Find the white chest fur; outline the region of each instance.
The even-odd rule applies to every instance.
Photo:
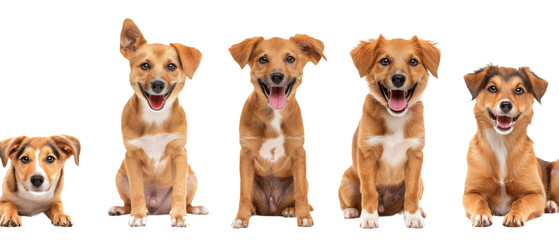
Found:
[[[285,152],[284,147],[284,142],[285,138],[281,132],[281,117],[282,117],[280,112],[274,109],[274,118],[271,123],[271,127],[279,133],[278,138],[268,139],[263,142],[261,147],[259,151],[260,156],[265,159],[272,162],[276,161],[280,158],[284,156]]]
[[[155,111],[151,109],[145,99],[141,99],[142,111],[142,118],[146,123],[150,124],[155,123],[156,125],[160,125],[164,123],[168,118],[170,114],[173,102],[171,101],[166,102],[164,108],[158,111]]]
[[[128,140],[125,143],[142,149],[148,158],[149,163],[157,170],[164,167],[168,158],[163,158],[166,147],[168,143],[174,140],[182,138],[181,136],[175,134],[163,133],[164,134],[149,135],[145,135],[139,138]]]
[[[403,131],[407,120],[407,116],[397,117],[387,116],[385,119],[385,124],[389,134],[378,136],[371,137],[366,141],[370,145],[383,145],[383,152],[381,158],[382,161],[394,167],[399,165],[405,162],[406,158],[407,150],[410,148],[420,147],[423,143],[423,140],[419,138],[404,138]]]
[[[500,181],[501,195],[499,204],[495,205],[494,209],[497,214],[502,215],[506,214],[509,210],[511,206],[510,203],[511,198],[506,191],[506,187],[504,181],[506,174],[506,159],[508,155],[508,150],[505,144],[503,136],[495,132],[493,128],[485,130],[484,135],[492,150],[497,161]]]

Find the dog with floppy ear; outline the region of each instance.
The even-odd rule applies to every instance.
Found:
[[[296,91],[302,81],[303,70],[307,62],[318,63],[323,57],[324,46],[321,41],[302,34],[298,34],[288,39],[276,38],[266,39],[259,37],[250,38],[232,46],[229,50],[234,60],[243,68],[247,65],[251,67],[250,79],[254,89],[252,93],[247,100],[242,111],[240,123],[240,142],[241,146],[240,161],[240,173],[241,179],[239,207],[237,216],[233,222],[231,227],[238,228],[248,227],[249,219],[252,214],[267,215],[279,215],[287,217],[296,217],[298,226],[310,227],[314,224],[310,212],[313,208],[309,205],[307,196],[308,184],[306,177],[306,155],[303,147],[304,141],[304,132],[301,111],[295,97]]]
[[[5,177],[0,198],[0,226],[7,227],[16,227],[21,226],[21,216],[31,216],[44,212],[54,226],[71,227],[73,222],[64,212],[61,197],[64,178],[64,166],[67,159],[73,156],[75,163],[79,165],[79,157],[81,148],[80,143],[75,137],[64,135],[56,135],[49,137],[40,137],[30,138],[23,136],[7,139],[0,142],[0,157],[5,168],[10,158],[12,163]]]
[[[201,60],[201,53],[194,48],[175,43],[169,45],[157,44],[148,44],[139,29],[132,20],[126,19],[123,24],[120,41],[120,52],[130,63],[130,83],[134,93],[124,108],[122,115],[122,131],[126,152],[125,158],[116,176],[116,186],[125,206],[115,206],[109,209],[109,215],[130,214],[129,226],[145,226],[148,214],[170,214],[172,227],[187,227],[186,213],[199,214],[207,214],[208,210],[201,206],[196,207],[191,204],[197,189],[197,180],[187,161],[186,145],[187,125],[185,113],[178,100],[178,96],[185,84],[186,77],[191,79]]]
[[[530,123],[534,113],[532,107],[534,100],[540,102],[546,90],[548,83],[537,76],[527,68],[523,67],[518,69],[494,66],[490,65],[464,77],[467,86],[472,96],[476,101],[474,112],[478,127],[477,132],[470,143],[467,157],[468,167],[463,202],[467,217],[471,219],[473,226],[484,227],[492,225],[492,215],[505,216],[503,226],[518,227],[523,226],[528,221],[541,215],[544,211],[552,213],[557,211],[557,202],[559,198],[559,162],[550,163],[537,158],[532,147],[533,143],[527,135],[527,128]]]
[[[376,228],[379,224],[379,216],[393,215],[403,211],[406,227],[423,228],[425,215],[419,205],[423,190],[423,183],[420,176],[423,160],[424,137],[423,104],[420,99],[428,81],[429,72],[436,77],[440,59],[440,52],[431,42],[419,39],[415,36],[411,39],[385,39],[381,34],[378,39],[363,41],[351,52],[351,56],[360,76],[366,78],[370,91],[364,103],[362,116],[353,138],[352,151],[353,164],[343,175],[339,191],[340,204],[345,218],[356,218],[361,216],[361,228]]]

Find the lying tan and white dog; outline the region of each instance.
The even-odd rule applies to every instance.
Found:
[[[557,202],[559,198],[559,162],[549,163],[537,158],[532,147],[533,142],[527,135],[527,128],[534,114],[532,108],[534,100],[540,101],[546,90],[548,83],[537,76],[527,68],[521,68],[517,69],[494,66],[489,66],[464,77],[472,98],[476,100],[474,111],[478,128],[476,134],[470,143],[467,158],[468,166],[463,203],[467,216],[475,227],[484,227],[492,225],[492,215],[505,216],[503,226],[514,227],[523,226],[527,221],[540,216],[544,211],[551,213],[557,211]]]
[[[301,111],[295,97],[296,90],[301,83],[304,66],[310,61],[316,64],[324,57],[323,52],[324,46],[321,41],[305,35],[298,34],[288,39],[276,38],[266,39],[259,37],[250,38],[232,46],[229,50],[233,58],[242,68],[248,64],[251,68],[251,80],[254,90],[245,103],[240,120],[240,142],[241,146],[240,161],[241,190],[238,214],[232,224],[234,228],[248,227],[249,219],[253,213],[261,215],[281,215],[287,217],[297,217],[298,226],[308,227],[313,225],[313,220],[310,214],[312,208],[309,204],[307,196],[308,184],[306,177],[306,155],[303,147],[304,141],[304,132]]]
[[[381,34],[380,38],[362,42],[350,52],[355,65],[361,77],[365,76],[370,90],[363,107],[363,113],[353,139],[352,155],[353,165],[344,173],[339,191],[340,204],[345,218],[355,218],[361,216],[361,228],[376,228],[379,224],[379,216],[393,215],[403,211],[406,227],[423,228],[425,215],[419,205],[423,190],[423,183],[420,176],[423,160],[424,137],[423,104],[420,99],[428,81],[428,71],[436,78],[440,59],[440,52],[431,42],[419,39],[414,36],[411,40],[397,39],[387,40]]]
[[[199,214],[207,214],[208,210],[203,206],[195,207],[191,204],[197,189],[197,180],[187,161],[186,144],[187,125],[185,113],[178,101],[179,92],[183,89],[187,75],[191,79],[201,60],[201,53],[194,48],[175,43],[169,45],[157,44],[148,44],[139,29],[130,19],[126,19],[122,27],[120,49],[122,55],[130,61],[130,82],[135,94],[130,98],[123,111],[122,118],[122,130],[126,152],[125,158],[116,176],[116,186],[125,206],[114,206],[109,211],[109,215],[130,214],[129,226],[145,226],[148,214],[170,214],[172,227],[187,227],[186,213]]]
[[[31,216],[44,212],[54,226],[72,227],[72,222],[69,216],[64,213],[61,197],[64,179],[64,165],[67,159],[73,156],[77,166],[79,162],[80,142],[75,137],[64,135],[55,136],[30,138],[23,136],[7,139],[0,142],[0,156],[3,166],[7,165],[8,159],[11,159],[11,165],[4,179],[2,196],[0,198],[0,225],[6,227],[14,227],[21,226],[21,216]]]

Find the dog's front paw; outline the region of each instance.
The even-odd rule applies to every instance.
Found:
[[[171,216],[171,226],[174,227],[188,227],[189,225],[186,215],[182,215],[184,216]]]
[[[55,226],[66,227],[70,227],[73,225],[69,216],[64,214],[56,214],[52,216],[51,223]]]
[[[556,213],[558,208],[556,202],[552,200],[548,200],[546,203],[545,208],[545,213]]]
[[[359,217],[359,213],[358,209],[354,208],[347,208],[343,210],[343,215],[345,219],[350,219]]]
[[[521,227],[525,225],[526,219],[523,215],[515,211],[510,211],[505,217],[503,222],[503,226],[510,227]]]
[[[471,216],[472,226],[477,227],[487,227],[492,225],[492,219],[491,215],[479,214],[475,214]]]
[[[299,227],[312,227],[314,224],[312,217],[309,215],[305,216],[297,216],[297,223]]]
[[[420,210],[418,210],[414,213],[412,214],[408,213],[410,212],[404,211],[404,217],[405,223],[408,228],[423,228],[425,225],[424,219],[422,215]]]
[[[234,228],[247,228],[249,224],[249,218],[236,218],[232,223],[231,227],[232,226]]]
[[[372,214],[367,212],[366,210],[362,210],[360,221],[360,227],[366,229],[378,228],[379,226],[379,217],[378,212],[376,209]]]
[[[19,215],[17,214],[17,210],[16,213],[12,214],[8,213],[4,213],[0,218],[0,226],[7,227],[20,227],[21,225],[21,219]]]
[[[145,226],[147,222],[147,216],[146,214],[140,215],[142,214],[137,215],[135,214],[131,214],[129,218],[129,226],[132,227],[136,227]]]

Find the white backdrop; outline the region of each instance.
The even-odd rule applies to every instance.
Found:
[[[558,44],[556,8],[547,2],[531,1],[469,1],[462,3],[451,1],[367,1],[359,2],[346,0],[336,4],[319,1],[189,1],[171,2],[155,1],[67,2],[39,1],[35,2],[5,1],[0,3],[0,139],[22,135],[45,136],[62,133],[79,137],[83,149],[79,168],[68,160],[63,198],[66,213],[72,217],[74,227],[67,229],[53,227],[44,215],[23,218],[23,227],[15,229],[0,228],[0,238],[58,237],[65,239],[80,237],[198,238],[223,237],[234,239],[326,237],[408,238],[457,237],[461,239],[499,237],[522,238],[555,234],[559,215],[545,215],[516,230],[502,227],[502,217],[494,217],[492,228],[476,229],[465,216],[461,201],[466,170],[466,154],[469,141],[476,131],[472,102],[462,76],[490,63],[514,67],[527,66],[550,83],[541,105],[535,104],[535,116],[529,130],[537,155],[547,160],[559,159],[556,137],[559,132],[557,106],[559,99],[557,64]],[[423,99],[425,106],[426,140],[423,176],[425,183],[424,199],[419,203],[427,211],[426,228],[419,230],[405,228],[402,215],[380,218],[380,229],[365,230],[359,229],[359,220],[344,220],[339,206],[337,192],[343,171],[351,164],[351,139],[359,119],[367,89],[365,80],[360,79],[348,53],[361,41],[377,37],[381,33],[388,38],[409,38],[416,34],[421,38],[436,41],[442,53],[438,80],[432,77]],[[148,226],[141,228],[128,228],[128,216],[109,217],[106,211],[113,205],[122,204],[113,180],[125,153],[120,131],[120,116],[125,103],[133,92],[128,82],[129,64],[119,53],[119,34],[125,17],[133,18],[150,44],[177,42],[198,48],[203,55],[200,67],[180,95],[180,103],[186,110],[188,121],[188,159],[199,180],[199,188],[193,203],[208,206],[209,216],[189,216],[190,227],[183,229],[171,228],[169,216],[148,216]],[[252,90],[249,80],[249,67],[242,71],[227,51],[231,45],[253,36],[288,38],[297,33],[305,33],[324,42],[327,61],[307,65],[303,84],[296,93],[305,122],[309,189],[309,199],[314,208],[314,228],[297,228],[296,220],[279,217],[252,217],[249,229],[235,230],[229,227],[237,212],[239,189],[239,162],[238,124],[243,103]],[[0,169],[0,176],[4,177],[6,169]]]

